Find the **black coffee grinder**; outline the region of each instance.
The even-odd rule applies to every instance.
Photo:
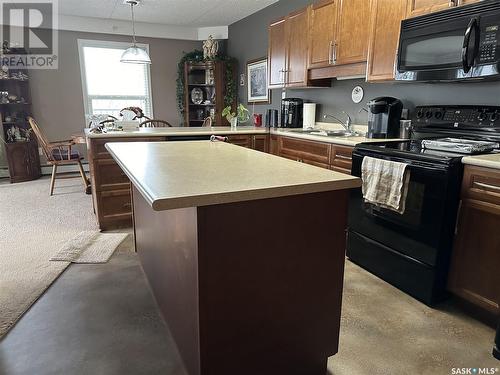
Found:
[[[400,127],[400,123],[403,107],[403,103],[398,99],[391,97],[379,97],[372,100],[368,103],[368,129],[367,138],[385,139],[390,138],[399,138]]]

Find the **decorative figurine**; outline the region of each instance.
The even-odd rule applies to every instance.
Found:
[[[204,59],[209,60],[213,60],[217,55],[219,48],[218,42],[213,39],[212,35],[210,35],[207,40],[203,42],[203,45]]]

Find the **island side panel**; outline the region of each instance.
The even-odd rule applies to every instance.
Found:
[[[136,248],[144,270],[164,318],[174,339],[189,375],[200,375],[198,292],[197,219],[196,208],[190,208],[162,211],[158,212],[153,210],[136,188],[132,187]]]
[[[326,374],[327,358],[337,352],[338,348],[346,237],[348,190],[219,205],[198,208],[198,215],[201,370],[202,374],[225,374],[254,375],[298,374],[321,375]]]

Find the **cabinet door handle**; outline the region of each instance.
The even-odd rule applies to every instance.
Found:
[[[476,186],[484,190],[489,190],[500,193],[500,186],[497,186],[489,184],[477,182],[473,182],[473,187]]]
[[[331,65],[333,64],[333,41],[330,41],[329,48],[328,57],[329,59],[328,64]]]
[[[336,41],[333,45],[333,57],[332,55],[333,64],[336,64],[337,58],[337,45]]]
[[[460,222],[460,218],[462,207],[462,200],[460,200],[459,205],[457,212],[457,214],[455,226],[455,230],[454,232],[456,236],[458,233],[459,226]]]

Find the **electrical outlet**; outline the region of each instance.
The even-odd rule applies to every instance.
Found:
[[[40,156],[43,156],[43,152],[41,147],[38,147],[38,151]]]

